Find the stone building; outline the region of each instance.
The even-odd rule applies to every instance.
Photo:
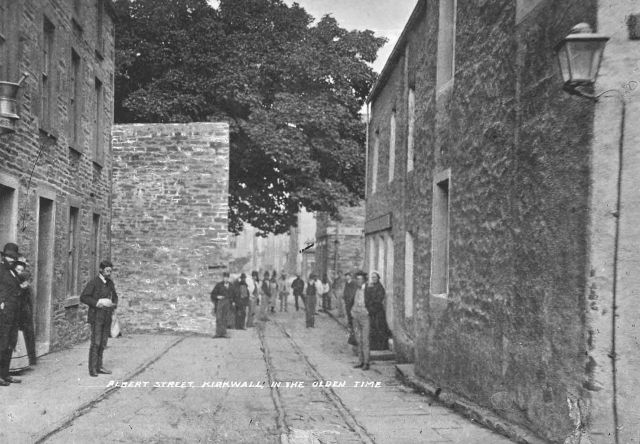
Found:
[[[332,220],[327,213],[317,213],[317,219],[315,264],[316,262],[316,271],[320,277],[326,275],[331,276],[333,271],[342,273],[353,272],[363,268],[364,256],[364,235],[363,231],[364,215],[364,205],[354,207],[344,207],[340,209],[341,221]]]
[[[228,249],[229,128],[227,123],[189,123],[185,124],[142,124],[114,125],[112,133],[113,153],[112,240],[113,260],[117,270],[116,284],[120,291],[119,314],[128,331],[145,330],[182,330],[207,332],[211,330],[211,305],[209,293],[228,266],[230,255]]]
[[[38,354],[67,346],[88,336],[85,305],[79,304],[79,294],[86,282],[96,274],[99,261],[110,256],[109,230],[111,213],[110,198],[112,159],[109,140],[113,116],[114,44],[113,8],[110,1],[0,0],[0,81],[16,83],[24,72],[28,75],[17,95],[17,113],[20,119],[15,122],[15,132],[0,134],[0,245],[10,241],[17,243],[29,262],[33,276],[34,306]]]
[[[488,409],[552,442],[578,442],[580,435],[592,442],[635,442],[640,434],[640,347],[637,336],[640,248],[638,231],[640,159],[640,53],[637,24],[640,7],[636,1],[590,0],[549,0],[449,1],[420,0],[368,100],[370,107],[365,234],[368,264],[377,264],[394,296],[387,302],[393,314],[395,352],[400,359],[414,362],[416,375],[468,402]],[[554,47],[581,21],[610,36],[595,87],[597,93],[612,90],[594,101],[564,93]]]
[[[316,239],[315,239],[317,223],[316,213],[312,213],[307,211],[303,208],[298,214],[296,227],[291,227],[289,234],[289,251],[287,269],[289,275],[300,275],[302,279],[306,281],[311,273],[315,271],[316,251]]]

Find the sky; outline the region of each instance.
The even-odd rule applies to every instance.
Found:
[[[337,20],[340,26],[348,30],[355,29],[361,30],[370,29],[378,36],[386,37],[389,41],[378,51],[378,58],[373,65],[374,70],[379,73],[383,68],[418,0],[296,0],[306,11],[316,19],[320,19],[323,15],[330,14]],[[287,5],[294,4],[294,0],[283,0]]]
[[[283,0],[288,5],[292,5],[294,1],[302,6],[305,10],[317,20],[327,14],[332,15],[337,21],[340,26],[348,30],[356,29],[360,30],[371,29],[376,36],[386,37],[388,41],[378,52],[378,57],[372,67],[378,73],[382,70],[414,8],[418,0]],[[217,7],[218,0],[207,0],[212,6]]]

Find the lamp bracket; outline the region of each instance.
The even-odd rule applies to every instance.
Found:
[[[596,102],[604,95],[611,92],[614,92],[623,99],[621,91],[617,89],[612,89],[606,90],[596,95],[584,91],[582,88],[584,85],[565,83],[563,87],[564,91],[570,94],[585,98]]]

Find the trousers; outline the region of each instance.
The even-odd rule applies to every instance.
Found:
[[[95,373],[103,367],[103,353],[109,337],[111,324],[111,313],[107,313],[99,312],[96,317],[95,321],[91,325],[91,342],[89,352],[89,373]]]
[[[306,328],[314,327],[316,303],[316,295],[307,295],[305,301]]]
[[[370,321],[368,313],[364,312],[353,313],[353,322],[359,355],[360,363],[364,364],[368,364],[370,359],[370,347],[369,343],[370,327]]]
[[[225,298],[226,299],[217,300],[216,309],[216,336],[225,336],[227,333],[227,318],[230,304],[229,300]]]

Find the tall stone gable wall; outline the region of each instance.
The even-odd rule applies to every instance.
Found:
[[[188,124],[138,124],[114,126],[112,134],[114,155],[112,240],[114,265],[117,270],[116,287],[120,296],[119,313],[126,331],[149,330],[187,330],[205,332],[211,331],[211,304],[209,294],[213,286],[227,266],[229,259],[228,241],[229,130],[227,123],[192,123]]]

